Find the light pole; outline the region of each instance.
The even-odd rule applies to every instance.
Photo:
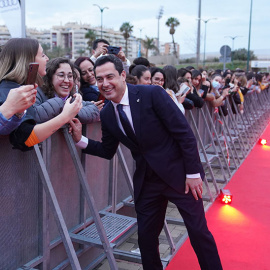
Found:
[[[101,37],[102,39],[102,34],[103,20],[103,11],[106,9],[110,9],[108,7],[104,7],[102,8],[98,5],[97,4],[93,4],[93,5],[98,7],[100,9],[101,15]]]
[[[157,16],[158,24],[157,43],[158,53],[159,55],[159,22],[162,17],[164,10],[163,11],[163,6],[161,6],[159,10],[159,12]]]
[[[231,56],[232,64],[232,68],[234,68],[233,62],[234,48],[234,40],[238,37],[243,37],[241,36],[224,36],[232,39],[232,45]]]
[[[250,14],[249,29],[249,35],[248,44],[248,48],[247,63],[247,71],[249,71],[249,67],[250,53],[250,46],[251,30],[252,14],[252,8],[253,0],[251,0],[250,9]]]
[[[196,56],[197,68],[198,68],[200,60],[200,46],[201,30],[201,0],[199,0],[198,17],[197,35],[197,50],[196,55],[197,57]]]
[[[141,57],[141,33],[143,29],[143,28],[138,29],[140,30],[140,37],[139,48],[138,52],[137,57]]]
[[[26,33],[25,18],[25,0],[21,0],[20,2],[21,8],[21,36],[22,38],[26,38]]]
[[[205,57],[206,43],[206,27],[207,23],[211,20],[215,20],[218,18],[211,18],[207,20],[204,20],[200,18],[201,19],[198,18],[197,20],[200,20],[204,22],[205,23],[205,27],[204,40],[204,55],[203,62],[203,66],[205,66]]]

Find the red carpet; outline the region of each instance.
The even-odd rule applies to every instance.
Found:
[[[270,235],[269,231],[270,227],[270,146],[262,146],[257,144],[235,174],[225,189],[229,189],[234,197],[231,205],[223,205],[217,199],[206,214],[209,228],[215,238],[218,248],[224,270],[270,270]],[[188,239],[172,260],[166,270],[174,270],[178,269],[189,270],[196,270],[200,269],[197,259]],[[267,139],[270,144],[270,126],[268,126],[262,137]]]

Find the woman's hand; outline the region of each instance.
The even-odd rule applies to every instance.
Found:
[[[0,112],[8,119],[17,113],[22,113],[31,106],[35,103],[37,90],[35,89],[38,85],[32,86],[34,85],[24,85],[26,86],[22,86],[10,90],[6,100],[1,107]]]
[[[230,88],[229,87],[224,89],[223,88],[222,95],[224,98],[229,95],[229,92]]]
[[[178,102],[182,104],[184,101],[186,97],[186,94],[182,94],[184,95],[177,96],[177,98]]]
[[[72,96],[76,98],[74,100],[71,104],[70,102],[72,97],[69,97],[66,101],[61,114],[66,117],[66,122],[68,122],[77,115],[80,110],[81,110],[82,106],[82,97],[81,95],[77,93]]]
[[[102,110],[104,106],[104,103],[101,99],[100,101],[96,101],[95,103],[95,101],[91,101],[92,103],[98,107],[99,111],[101,111]]]

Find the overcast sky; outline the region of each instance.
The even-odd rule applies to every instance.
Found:
[[[109,7],[103,11],[103,27],[108,27],[118,30],[123,22],[129,22],[133,26],[133,34],[138,37],[140,36],[140,28],[142,28],[142,39],[146,36],[151,37],[157,37],[157,15],[161,6],[164,6],[164,13],[160,21],[160,42],[169,42],[172,40],[169,32],[169,28],[164,24],[169,17],[175,17],[180,21],[180,25],[176,28],[175,41],[180,44],[180,54],[196,52],[196,48],[198,5],[198,0],[99,0],[26,0],[26,23],[27,27],[34,27],[38,29],[48,29],[53,25],[64,24],[68,22],[76,22],[89,23],[93,26],[100,26],[100,10],[92,4],[98,4],[102,7]],[[250,0],[228,0],[224,1],[212,0],[202,0],[202,5],[201,18],[206,20],[212,18],[217,18],[216,20],[212,20],[207,23],[206,46],[206,52],[215,52],[219,51],[221,46],[226,44],[232,47],[232,39],[223,36],[242,36],[235,39],[234,44],[234,49],[243,48],[248,48],[248,43],[250,8]],[[270,0],[253,0],[253,10],[251,34],[251,50],[262,49],[268,49],[270,54]],[[205,23],[201,22],[201,52],[203,52],[204,44],[204,35]],[[0,23],[4,24],[3,20],[0,17]]]

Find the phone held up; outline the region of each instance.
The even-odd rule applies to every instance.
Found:
[[[176,95],[177,96],[181,95],[182,97],[184,94],[188,94],[190,92],[191,88],[184,83],[182,83],[178,92]]]
[[[39,65],[38,63],[29,63],[28,74],[27,73],[26,85],[35,85],[38,71]]]
[[[121,48],[119,47],[113,46],[109,46],[107,47],[108,53],[108,54],[112,54],[117,55],[120,51]]]

